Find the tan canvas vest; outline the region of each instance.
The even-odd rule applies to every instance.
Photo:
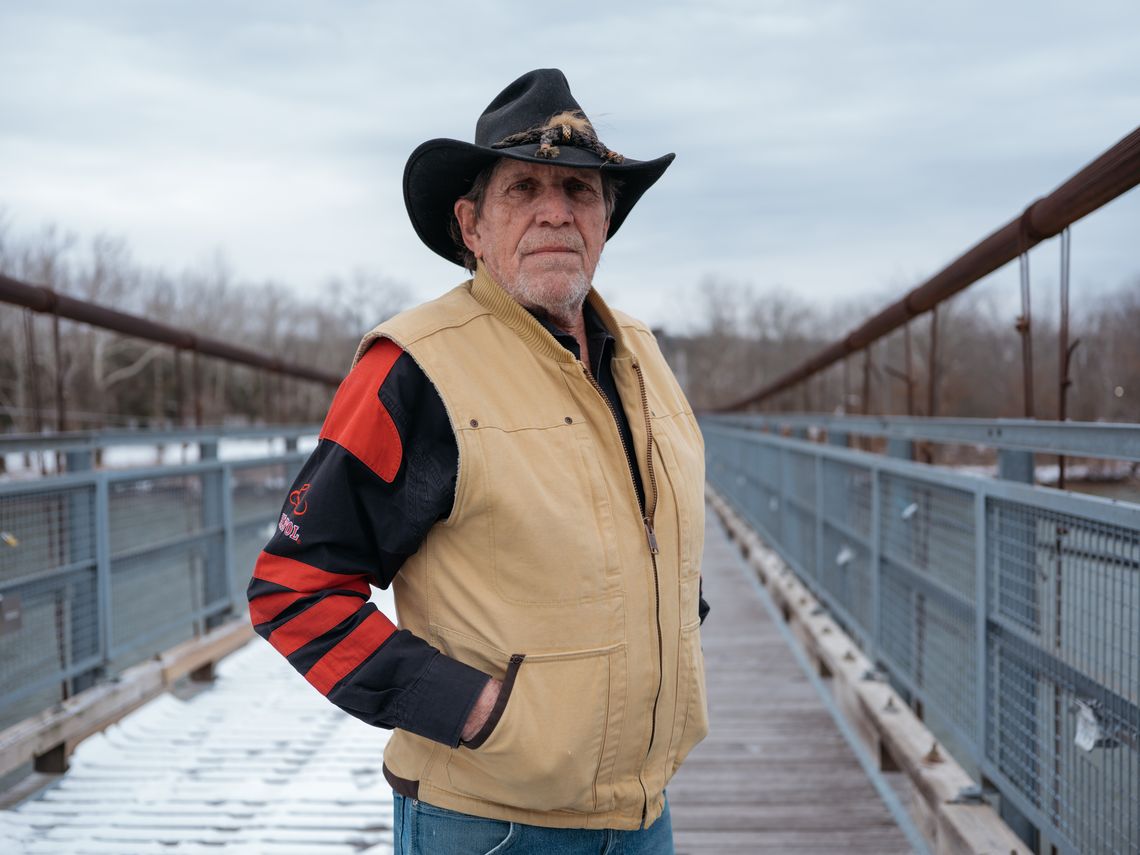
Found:
[[[632,829],[657,819],[663,808],[662,790],[686,754],[707,732],[703,661],[699,640],[698,592],[703,533],[704,447],[691,410],[647,327],[609,309],[593,291],[589,299],[616,340],[612,369],[636,447],[630,450],[645,484],[647,521],[643,518],[615,417],[585,367],[480,269],[475,278],[438,299],[383,323],[363,339],[358,358],[376,337],[390,337],[414,358],[439,391],[455,431],[460,460],[454,507],[450,518],[434,527],[394,581],[399,624],[459,660],[505,681],[510,693],[497,723],[482,746],[452,749],[399,729],[394,733],[383,758],[391,776],[418,783],[418,797],[432,804],[472,814],[545,826]]]

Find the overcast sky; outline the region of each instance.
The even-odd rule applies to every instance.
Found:
[[[697,284],[705,275],[794,290],[825,303],[862,295],[901,295],[1140,124],[1140,2],[1071,2],[783,2],[710,0],[699,3],[545,3],[240,0],[233,2],[9,2],[0,5],[0,204],[18,235],[52,222],[87,237],[103,232],[125,238],[138,262],[174,271],[204,265],[219,249],[243,280],[276,280],[312,294],[329,278],[363,268],[400,281],[420,300],[439,294],[464,276],[420,244],[407,220],[400,187],[404,162],[416,144],[436,136],[471,139],[479,112],[506,84],[531,67],[559,66],[608,146],[640,160],[675,150],[677,162],[641,202],[605,253],[595,283],[617,305],[660,325],[683,326]],[[1122,285],[1140,273],[1140,191],[1134,191],[1074,228],[1074,297]],[[1055,241],[1041,248],[1041,283],[1055,282]]]

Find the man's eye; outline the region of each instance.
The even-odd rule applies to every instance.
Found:
[[[532,185],[530,181],[519,181],[511,185],[510,189],[520,191],[526,191],[530,189]]]
[[[575,193],[585,193],[592,194],[596,192],[593,186],[583,182],[573,182],[570,187],[570,190]]]

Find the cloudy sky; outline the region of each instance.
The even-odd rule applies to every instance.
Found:
[[[138,262],[175,271],[204,264],[220,250],[241,279],[276,280],[311,294],[332,276],[363,269],[403,282],[418,299],[439,294],[463,274],[421,246],[406,218],[400,189],[404,161],[418,143],[438,135],[470,140],[478,114],[504,85],[534,66],[560,66],[608,146],[638,159],[675,151],[678,159],[607,248],[596,282],[613,302],[655,323],[683,327],[697,283],[707,276],[793,290],[825,304],[865,295],[898,295],[1016,214],[1140,124],[1140,4],[1133,0],[917,3],[750,0],[543,3],[236,0],[229,2],[62,2],[0,3],[0,206],[17,235],[54,222],[87,238],[101,232],[125,238]],[[1140,191],[1134,191],[1074,228],[1074,296],[1120,286],[1140,273]],[[1040,248],[1042,285],[1055,281],[1055,241]]]

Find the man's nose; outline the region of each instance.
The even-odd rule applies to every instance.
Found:
[[[560,186],[549,187],[539,196],[536,214],[539,224],[557,226],[571,222],[573,218],[571,202],[567,193]]]

